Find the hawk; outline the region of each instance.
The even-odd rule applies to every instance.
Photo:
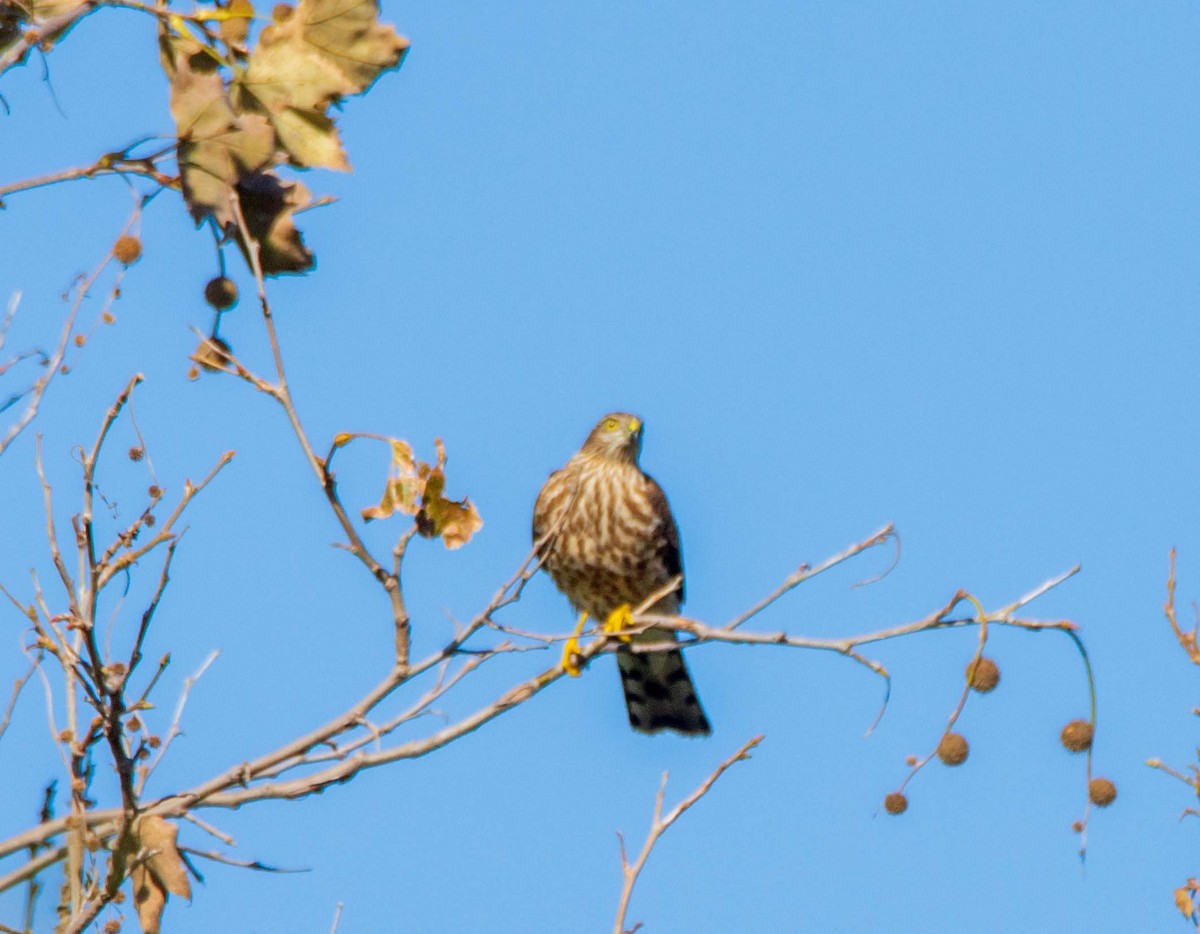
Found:
[[[605,631],[617,631],[629,621],[630,609],[678,577],[678,588],[659,599],[649,610],[660,615],[677,615],[684,596],[680,543],[676,523],[663,490],[638,464],[643,432],[642,420],[628,413],[613,413],[602,418],[565,466],[551,474],[538,495],[533,516],[533,541],[557,529],[542,566],[581,615],[577,634],[588,616],[603,622]],[[651,734],[666,729],[689,735],[708,735],[711,727],[699,702],[680,649],[637,654],[624,647],[616,652],[630,723],[635,730]],[[637,642],[660,643],[678,638],[672,630],[650,629],[633,637]],[[570,642],[563,663],[569,674],[578,675]]]

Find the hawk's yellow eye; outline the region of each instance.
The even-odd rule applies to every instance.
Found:
[[[607,431],[615,431],[618,427],[618,421],[614,418],[607,418],[604,423],[604,429]]]

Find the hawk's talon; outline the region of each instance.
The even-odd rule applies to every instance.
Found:
[[[579,639],[575,636],[571,636],[564,645],[562,661],[562,666],[568,676],[575,677],[580,676],[581,672],[579,653]]]
[[[620,641],[628,643],[632,640],[632,636],[622,633],[634,625],[631,605],[623,604],[611,612],[603,624],[602,631],[607,634],[619,636]]]
[[[564,645],[561,665],[566,673],[572,677],[578,677],[581,673],[579,654],[580,649],[579,636],[582,631],[588,617],[588,613],[582,613],[572,635]]]

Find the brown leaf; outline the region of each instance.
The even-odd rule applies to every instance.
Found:
[[[442,439],[438,438],[435,442],[436,452],[436,466],[420,465],[425,479],[421,510],[417,517],[418,531],[427,538],[441,537],[447,549],[454,550],[466,544],[483,525],[483,521],[477,510],[467,497],[458,502],[444,497],[446,452]]]
[[[164,33],[160,38],[165,60],[170,60],[171,91],[170,104],[180,142],[178,156],[183,194],[193,218],[198,224],[211,215],[221,228],[227,228],[235,222],[229,196],[243,177],[268,165],[275,155],[275,134],[267,120],[259,114],[235,114],[228,98],[218,64],[211,51],[189,38]]]
[[[138,865],[132,870],[131,877],[134,900],[138,914],[139,923],[144,934],[161,934],[161,920],[167,897],[165,889],[159,884],[145,865]]]
[[[238,182],[236,188],[249,233],[259,244],[259,257],[264,275],[277,275],[283,273],[302,273],[314,267],[314,258],[293,221],[293,213],[311,203],[311,195],[307,187],[298,182],[285,182],[272,172],[260,172],[244,176]],[[238,230],[232,230],[244,254],[249,254]]]
[[[154,851],[145,864],[167,892],[190,899],[192,894],[186,869],[176,843],[178,832],[176,825],[156,816],[139,817],[136,831],[142,850]]]
[[[440,537],[448,549],[456,549],[467,543],[483,525],[482,517],[468,499],[457,501],[444,497],[446,452],[440,438],[436,440],[436,465],[414,460],[411,446],[399,439],[388,439],[392,449],[392,456],[387,483],[380,504],[361,510],[364,521],[386,518],[398,512],[414,516],[418,532],[428,538]],[[351,436],[338,435],[335,442],[345,437],[344,444]]]
[[[190,881],[181,855],[176,844],[178,827],[158,816],[142,816],[136,823],[134,830],[141,851],[151,854],[145,861],[134,868],[131,874],[134,898],[143,934],[159,934],[162,915],[169,893],[191,899]]]
[[[289,17],[264,28],[245,71],[237,80],[237,99],[242,108],[268,114],[282,146],[294,166],[321,166],[348,171],[349,165],[328,110],[344,97],[366,91],[383,71],[399,67],[409,42],[379,21],[377,0],[300,0]]]
[[[218,372],[226,370],[232,362],[230,345],[220,337],[211,336],[202,340],[189,359],[208,372]]]

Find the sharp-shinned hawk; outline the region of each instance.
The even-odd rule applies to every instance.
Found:
[[[534,542],[556,529],[543,566],[578,611],[612,627],[635,606],[678,576],[679,587],[659,599],[649,611],[661,615],[677,615],[684,596],[680,543],[676,524],[663,490],[638,464],[643,432],[641,420],[627,413],[613,413],[600,420],[576,454],[547,480],[537,498],[533,519]],[[667,728],[685,734],[708,734],[711,727],[699,702],[680,650],[635,653],[622,647],[616,654],[632,728],[650,734]],[[637,643],[660,643],[677,639],[672,630],[650,629],[633,637]],[[569,658],[563,664],[575,675]]]

